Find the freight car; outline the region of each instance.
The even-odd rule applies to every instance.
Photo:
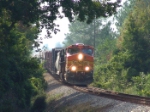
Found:
[[[47,69],[48,69],[56,74],[60,76],[61,81],[66,82],[71,84],[80,85],[86,85],[90,84],[93,80],[93,74],[94,58],[93,53],[94,55],[94,48],[91,46],[78,43],[78,44],[71,45],[65,48],[55,48],[50,52],[46,52],[45,55],[46,62],[45,64]]]

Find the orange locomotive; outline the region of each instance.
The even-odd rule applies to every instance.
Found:
[[[90,84],[93,80],[93,74],[94,58],[93,56],[94,52],[94,48],[91,46],[86,45],[82,44],[76,44],[74,45],[68,46],[68,47],[64,49],[56,48],[52,50],[52,57],[53,59],[52,64],[55,65],[53,69],[54,72],[59,75],[61,80],[68,83],[78,85],[86,85]]]

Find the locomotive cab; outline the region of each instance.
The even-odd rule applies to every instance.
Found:
[[[65,81],[72,84],[81,85],[85,85],[90,84],[93,80],[93,63],[94,61],[93,56],[94,50],[92,46],[87,46],[83,44],[75,44],[77,45],[72,45],[66,48],[66,59],[65,70],[64,77]]]
[[[59,75],[61,80],[64,82],[70,83],[71,84],[82,85],[86,85],[90,84],[93,80],[93,65],[94,60],[93,58],[94,48],[91,46],[86,45],[82,44],[76,44],[74,45],[68,46],[67,48],[59,49],[54,49],[53,52],[54,50],[53,54],[55,65],[56,70],[55,73]]]

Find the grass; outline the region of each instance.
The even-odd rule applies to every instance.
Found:
[[[55,110],[56,103],[55,103],[58,99],[62,98],[63,94],[61,94],[49,95],[51,94],[47,95],[47,100],[46,98],[47,105],[45,111],[47,112],[51,111],[49,112],[57,112],[53,110]]]
[[[57,104],[57,99],[61,99],[60,96],[61,98],[61,94],[59,95],[55,95],[57,96],[50,97],[49,102],[45,111],[46,112],[50,112],[48,111],[53,112],[104,112],[110,107],[114,105],[99,106],[95,106],[95,107],[90,104],[92,103],[88,102],[84,103],[80,104],[81,103],[74,105],[71,104],[67,105],[69,104],[64,104],[60,106]]]
[[[99,109],[91,106],[90,103],[82,103],[84,104],[79,104],[71,106],[66,107],[68,106],[64,107],[62,107],[58,109],[58,112],[100,112],[98,111]]]

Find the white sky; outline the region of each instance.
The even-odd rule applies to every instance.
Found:
[[[65,37],[65,34],[69,33],[69,27],[68,29],[69,21],[65,16],[63,19],[57,19],[55,23],[59,25],[58,29],[61,31],[56,33],[58,34],[54,34],[53,32],[52,37],[53,38],[44,39],[44,38],[46,34],[46,32],[47,31],[43,30],[39,37],[41,37],[45,40],[43,40],[43,45],[45,45],[49,47],[50,48],[54,48],[55,46],[55,44],[60,43],[62,43]]]
[[[61,29],[59,30],[61,31],[56,34],[52,34],[52,38],[46,39],[43,40],[43,45],[45,45],[49,48],[52,49],[50,48],[54,48],[57,43],[62,43],[65,37],[65,34],[69,33],[69,28],[68,27],[69,23],[68,19],[64,17],[63,19],[58,19],[56,20],[56,24],[60,25],[59,26],[58,29]],[[46,35],[46,31],[44,30],[43,30],[39,37],[45,38],[43,37]],[[125,2],[127,0],[122,0],[122,2]],[[111,1],[115,1],[117,0],[113,0]]]

